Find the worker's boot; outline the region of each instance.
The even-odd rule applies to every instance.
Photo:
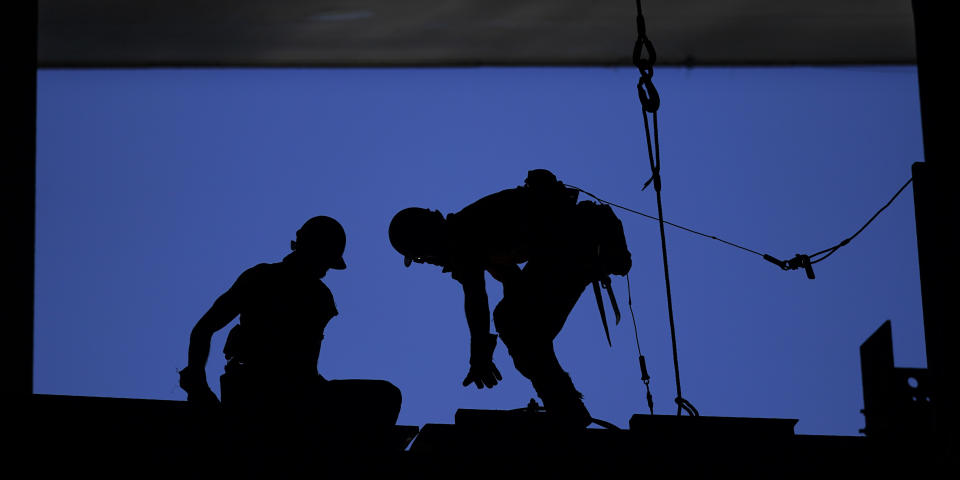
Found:
[[[583,395],[575,389],[569,375],[565,373],[548,381],[535,382],[535,387],[543,403],[548,416],[552,418],[555,424],[563,428],[580,429],[585,428],[592,423],[591,415],[582,401]]]

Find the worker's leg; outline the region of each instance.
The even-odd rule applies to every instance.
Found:
[[[402,397],[400,390],[390,382],[379,380],[332,380],[322,381],[318,392],[317,405],[322,411],[322,416],[326,422],[347,424],[374,428],[395,426],[401,407]]]
[[[250,423],[251,429],[260,424],[272,425],[276,428],[291,428],[321,426],[333,428],[345,427],[349,430],[364,430],[388,428],[395,425],[401,407],[401,391],[390,382],[379,380],[338,380],[328,381],[318,376],[290,376],[281,371],[260,372],[255,370],[234,368],[221,378],[221,382],[227,380],[224,385],[224,405],[234,414],[238,422]]]
[[[582,394],[577,391],[570,377],[562,368],[557,360],[551,341],[539,341],[506,335],[504,341],[518,371],[530,380],[548,413],[556,415],[561,422],[580,427],[589,425],[591,417],[582,400]]]
[[[531,381],[548,412],[567,424],[584,427],[590,423],[590,415],[582,401],[582,396],[575,388],[569,376],[560,366],[553,348],[553,342],[587,283],[565,275],[564,271],[528,261],[520,282],[505,289],[504,299],[499,303],[494,312],[495,325],[514,362],[517,370]]]

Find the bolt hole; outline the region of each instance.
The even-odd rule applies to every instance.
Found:
[[[914,377],[907,377],[907,382],[910,387],[915,389],[918,388],[919,383],[917,379]]]

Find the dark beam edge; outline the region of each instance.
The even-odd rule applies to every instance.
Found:
[[[956,190],[951,183],[954,177],[950,164],[952,127],[955,122],[950,108],[953,86],[948,66],[953,43],[952,24],[948,24],[947,6],[934,0],[913,0],[918,65],[917,69],[924,152],[924,161],[913,165],[916,230],[927,366],[933,380],[933,402],[936,436],[942,448],[955,452],[957,448],[957,430],[958,418],[955,408],[957,401],[955,390],[951,385],[958,360],[958,351],[953,346],[960,336],[955,321],[956,315],[951,300],[955,296],[957,259],[954,252],[952,224],[944,219],[952,219],[958,204]]]
[[[7,224],[4,237],[5,250],[13,254],[7,256],[9,286],[4,288],[2,301],[8,310],[4,320],[4,348],[0,350],[0,361],[4,368],[4,378],[0,385],[0,405],[31,395],[33,388],[35,208],[36,182],[36,100],[37,48],[37,2],[13,2],[6,12],[11,28],[4,29],[2,34],[4,41],[10,48],[3,62],[2,72],[5,82],[3,93],[8,127],[2,130],[3,142],[7,150],[8,168],[5,172],[1,199]]]
[[[160,69],[189,68],[202,69],[206,68],[217,69],[273,68],[282,69],[331,68],[390,68],[461,68],[478,67],[509,68],[538,67],[560,67],[607,68],[634,67],[630,62],[612,60],[608,62],[585,60],[555,61],[518,61],[514,62],[492,61],[410,61],[384,61],[325,62],[196,62],[42,62],[36,67],[43,70],[124,69]],[[860,61],[814,62],[775,62],[771,61],[729,62],[663,62],[656,65],[664,67],[705,68],[721,68],[806,67],[815,68],[898,66],[917,66],[916,60],[882,62]]]

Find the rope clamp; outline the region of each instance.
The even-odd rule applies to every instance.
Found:
[[[796,254],[794,258],[784,261],[778,259],[768,254],[764,254],[762,258],[778,266],[783,270],[795,270],[803,268],[808,279],[815,279],[815,275],[813,271],[812,264],[808,255],[800,254]]]

